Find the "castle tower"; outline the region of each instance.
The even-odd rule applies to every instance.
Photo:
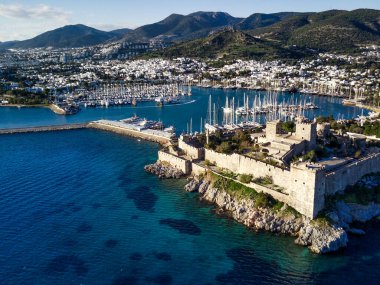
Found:
[[[296,122],[296,130],[295,135],[297,139],[307,141],[307,145],[306,150],[311,150],[315,148],[316,147],[317,137],[317,125],[315,122],[311,123]]]
[[[281,132],[281,121],[277,120],[275,121],[273,121],[267,122],[266,127],[266,136],[267,140],[273,140],[276,138],[277,134],[280,134]]]

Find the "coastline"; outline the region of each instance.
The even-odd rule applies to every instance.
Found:
[[[200,200],[207,202],[214,206],[217,214],[226,215],[250,229],[256,231],[265,231],[277,234],[287,235],[295,238],[294,242],[298,245],[308,247],[310,251],[316,254],[324,254],[338,251],[348,246],[349,240],[349,234],[361,236],[366,234],[363,230],[351,227],[354,222],[365,223],[380,216],[380,204],[376,204],[372,202],[366,205],[338,201],[335,206],[325,217],[314,219],[308,218],[300,214],[284,203],[279,203],[274,206],[263,205],[260,201],[260,197],[243,196],[238,191],[236,194],[231,190],[213,181],[211,172],[204,175],[195,175],[187,176],[188,183],[184,186],[184,191],[197,193]],[[154,164],[146,166],[144,170],[164,179],[171,178],[176,179],[186,177],[184,174],[180,175],[173,175],[177,169],[171,165],[166,165],[159,161]]]
[[[380,113],[380,108],[362,104],[356,104],[355,107],[357,107],[365,109],[378,113]]]

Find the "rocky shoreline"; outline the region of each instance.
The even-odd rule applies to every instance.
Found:
[[[305,217],[297,217],[294,215],[286,212],[286,205],[278,213],[266,208],[258,208],[254,205],[254,201],[250,199],[239,199],[232,196],[223,189],[214,188],[211,182],[206,179],[200,179],[199,177],[189,178],[188,184],[185,186],[185,190],[191,192],[199,192],[200,198],[216,205],[220,211],[226,213],[239,222],[254,230],[262,230],[289,235],[296,237],[295,243],[301,245],[309,247],[312,252],[317,253],[325,253],[339,250],[347,245],[348,239],[346,231],[342,228],[337,226],[332,226],[320,225]]]
[[[240,197],[235,197],[223,189],[216,188],[208,177],[193,176],[187,178],[188,182],[184,188],[186,191],[199,193],[200,199],[211,203],[217,207],[219,213],[226,214],[251,229],[258,231],[264,230],[270,232],[288,235],[295,237],[295,243],[299,245],[306,246],[313,252],[319,254],[327,253],[336,251],[347,246],[348,242],[348,233],[352,234],[361,235],[366,234],[362,229],[350,228],[350,224],[356,221],[361,222],[366,222],[376,217],[380,216],[380,205],[372,203],[368,205],[351,204],[347,204],[342,201],[337,202],[334,210],[327,215],[330,223],[318,220],[312,220],[304,216],[295,214],[291,211],[287,211],[288,206],[286,204],[280,209],[274,210],[270,208],[261,207],[257,207],[254,200]],[[154,164],[145,166],[145,171],[152,173],[161,178],[173,178],[177,179],[184,176],[183,172],[159,161]]]
[[[145,166],[144,169],[146,172],[151,173],[158,176],[161,179],[178,179],[184,176],[184,173],[180,170],[177,169],[173,167],[168,164],[157,161],[156,163],[148,165]]]

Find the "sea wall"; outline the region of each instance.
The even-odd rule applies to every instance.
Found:
[[[353,185],[358,181],[364,176],[371,173],[380,172],[380,153],[376,153],[378,154],[373,154],[343,166],[332,172],[327,173],[326,178],[326,194],[331,195],[337,192],[345,190],[347,186]]]
[[[170,164],[172,166],[182,171],[186,175],[191,173],[191,162],[185,159],[169,153],[161,150],[159,151],[158,152],[158,160],[162,162],[166,162]]]

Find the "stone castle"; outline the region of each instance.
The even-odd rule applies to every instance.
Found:
[[[280,127],[281,121],[268,122],[264,133],[253,134],[252,138],[276,163],[271,163],[236,153],[230,154],[224,154],[192,144],[189,136],[183,135],[179,138],[178,145],[179,150],[159,151],[159,160],[164,161],[181,170],[186,174],[201,174],[214,169],[204,165],[206,160],[216,167],[228,170],[237,174],[246,174],[256,178],[269,177],[277,188],[257,184],[252,182],[246,185],[257,191],[267,193],[276,199],[289,205],[302,214],[310,218],[316,218],[319,212],[324,209],[326,196],[344,191],[348,185],[353,185],[365,175],[375,172],[380,172],[380,153],[376,152],[367,154],[359,159],[349,158],[331,158],[315,163],[298,161],[291,162],[293,158],[316,148],[317,144],[317,129],[319,133],[329,132],[328,125],[319,125],[315,122],[307,123],[300,121],[296,123],[296,131],[292,133],[283,133]]]

